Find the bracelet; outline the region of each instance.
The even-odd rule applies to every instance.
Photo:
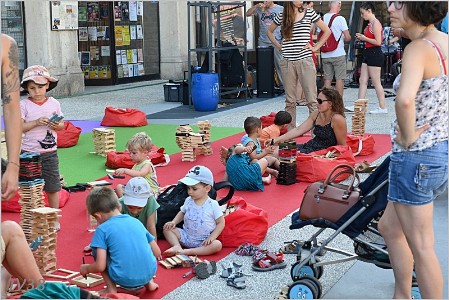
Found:
[[[8,161],[8,164],[12,164],[15,165],[20,168],[20,164],[17,163],[12,161]]]

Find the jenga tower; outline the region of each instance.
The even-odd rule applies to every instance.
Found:
[[[210,136],[211,123],[207,120],[203,121],[198,121],[198,123],[199,133],[204,135],[204,143],[198,146],[198,154],[201,155],[212,155],[213,151],[211,147]]]
[[[365,132],[366,116],[367,107],[368,101],[367,99],[359,99],[354,102],[354,114],[352,117],[352,129],[351,131],[353,135],[359,136],[363,136]]]
[[[32,213],[33,209],[45,207],[43,190],[44,182],[42,179],[37,179],[32,182],[26,182],[26,183],[31,185],[23,185],[25,182],[20,182],[19,196],[20,194],[19,204],[21,205],[20,216],[20,224],[25,234],[25,236],[29,244],[33,240],[32,235],[32,230],[33,226],[32,221],[33,220]]]
[[[94,128],[93,133],[94,151],[99,155],[106,157],[107,152],[114,151],[115,151],[115,131],[114,129],[106,128]]]
[[[56,271],[56,248],[57,236],[56,229],[54,225],[58,218],[58,213],[62,210],[46,207],[33,209],[31,210],[32,216],[32,240],[42,236],[42,242],[38,249],[34,252],[34,256],[39,269],[42,275],[55,271]]]
[[[190,133],[194,132],[193,131],[192,128],[188,125],[180,125],[176,130],[176,142],[177,144],[180,149],[185,149],[191,147],[190,137]]]

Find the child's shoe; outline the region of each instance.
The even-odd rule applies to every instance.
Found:
[[[268,176],[262,176],[262,181],[264,185],[268,185],[271,184],[272,178],[271,174],[268,174]]]

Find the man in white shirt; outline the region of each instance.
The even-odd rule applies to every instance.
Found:
[[[325,53],[321,51],[321,57],[324,73],[324,87],[330,87],[334,76],[336,80],[336,89],[343,98],[344,80],[346,77],[346,53],[344,47],[344,42],[349,42],[351,38],[349,32],[346,20],[343,16],[336,16],[334,19],[330,28],[336,40],[339,41],[338,46],[335,50]],[[329,3],[330,11],[323,16],[323,20],[326,25],[329,25],[332,16],[339,13],[341,9],[341,1],[330,1]]]

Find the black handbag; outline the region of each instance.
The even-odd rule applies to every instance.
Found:
[[[170,186],[158,196],[157,201],[160,206],[157,211],[157,216],[156,231],[159,238],[163,238],[163,228],[164,224],[172,220],[180,210],[185,201],[188,196],[187,187],[184,183],[178,183]],[[220,206],[226,203],[231,199],[234,193],[234,188],[230,182],[226,181],[215,183],[211,190],[209,192],[209,197],[218,201]],[[218,200],[217,197],[217,191],[223,188],[229,188],[228,194],[223,198]],[[178,224],[178,228],[182,226],[183,222]]]

